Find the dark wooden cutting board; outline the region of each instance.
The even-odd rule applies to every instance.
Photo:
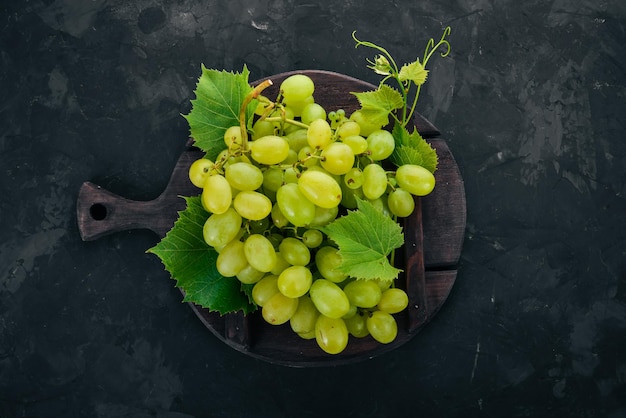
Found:
[[[398,323],[398,335],[395,341],[386,345],[379,344],[370,337],[359,339],[351,338],[346,350],[337,355],[325,354],[313,340],[303,340],[292,332],[288,324],[275,326],[265,323],[258,313],[246,316],[239,314],[220,315],[193,304],[189,304],[203,324],[219,338],[232,347],[248,355],[274,363],[298,367],[337,365],[367,359],[396,348],[408,341],[433,318],[448,297],[456,279],[466,223],[466,206],[464,184],[457,164],[445,141],[435,126],[418,114],[415,118],[415,126],[437,151],[440,164],[435,174],[436,186],[431,195],[416,199],[415,213],[404,221],[405,244],[401,256],[397,258],[398,267],[404,270],[396,285],[406,290],[409,296],[409,306],[406,311],[395,315]],[[89,182],[83,184],[77,197],[77,221],[82,239],[86,241],[97,239],[105,235],[130,229],[150,229],[163,238],[177,219],[177,213],[185,209],[185,202],[180,196],[198,195],[199,191],[188,179],[188,167],[204,154],[194,147],[190,140],[173,169],[169,183],[159,197],[150,201],[135,201],[126,199]],[[284,73],[270,77],[274,84],[263,93],[269,97],[274,97],[282,80],[293,73],[305,73],[315,81],[315,100],[328,110],[344,109],[348,115],[359,107],[355,96],[349,93],[376,89],[371,84],[337,73],[313,70]]]

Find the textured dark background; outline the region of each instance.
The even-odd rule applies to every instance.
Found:
[[[260,0],[209,1],[187,0],[23,0],[0,5],[0,418],[29,417],[419,417],[626,417],[626,97],[626,3],[620,0],[516,0],[396,1],[392,2]],[[82,243],[76,226],[75,203],[81,182],[89,180],[130,199],[152,199],[162,191],[189,132],[181,113],[187,113],[201,65],[238,71],[246,62],[254,79],[293,69],[321,69],[341,72],[376,84],[378,77],[364,67],[371,50],[352,48],[351,31],[387,47],[403,63],[421,55],[427,38],[439,37],[444,26],[452,26],[450,58],[434,58],[419,111],[443,132],[464,176],[468,203],[466,236],[457,282],[441,312],[413,341],[388,354],[358,364],[334,368],[294,369],[271,365],[234,351],[207,331],[182,299],[157,258],[144,252],[158,240],[150,231],[130,231]]]

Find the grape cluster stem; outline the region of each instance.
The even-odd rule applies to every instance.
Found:
[[[247,108],[251,101],[259,97],[264,90],[274,84],[271,79],[267,79],[260,83],[245,97],[239,113],[239,120],[242,138],[242,146],[243,150],[248,150],[248,139],[246,123],[246,112]]]

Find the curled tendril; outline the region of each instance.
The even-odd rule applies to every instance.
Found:
[[[353,30],[352,37],[355,42],[355,48],[360,46],[364,46],[375,49],[382,53],[390,65],[394,73],[398,74],[398,67],[390,53],[386,49],[375,44],[371,42],[366,41],[362,41],[356,38],[356,31]],[[370,64],[374,65],[375,63],[369,60]]]
[[[444,30],[442,35],[440,39],[436,44],[432,37],[428,42],[424,54],[423,62],[424,67],[428,61],[435,51],[441,47],[446,47],[445,51],[441,52],[440,55],[442,58],[448,56],[451,51],[451,47],[448,40],[444,38],[450,35],[451,29],[448,25]]]
[[[449,26],[445,28],[441,37],[437,43],[432,37],[427,43],[422,62],[419,62],[419,58],[413,63],[407,66],[420,64],[423,72],[423,78],[421,81],[412,77],[406,78],[407,74],[401,75],[399,68],[390,53],[384,48],[371,42],[359,40],[356,36],[356,31],[352,31],[352,37],[355,42],[355,48],[362,46],[368,47],[380,51],[380,55],[375,56],[374,60],[366,59],[369,68],[378,74],[384,76],[379,86],[381,86],[390,79],[394,79],[398,83],[404,102],[404,106],[400,113],[400,119],[395,114],[391,114],[403,127],[411,120],[415,110],[422,85],[426,80],[426,75],[428,71],[425,69],[429,60],[436,51],[442,48],[446,48],[440,54],[442,58],[448,56],[451,51],[451,46],[447,38],[451,34],[451,29]],[[408,104],[409,98],[409,91],[413,83],[415,84],[416,90],[412,100],[412,104]]]

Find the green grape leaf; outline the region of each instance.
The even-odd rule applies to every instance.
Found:
[[[192,108],[189,114],[184,115],[190,127],[190,135],[194,140],[197,147],[206,152],[207,158],[214,160],[221,151],[226,147],[223,138],[225,132],[229,127],[239,125],[239,113],[245,98],[253,89],[248,83],[249,70],[244,65],[242,73],[237,73],[208,69],[202,64],[202,73],[197,83],[195,93],[197,99],[191,100]],[[251,120],[256,104],[254,99],[246,109],[247,122]]]
[[[351,211],[320,229],[333,241],[337,244],[343,263],[337,268],[352,277],[359,279],[378,279],[390,281],[396,278],[401,270],[391,265],[388,258],[389,254],[395,249],[401,247],[404,243],[404,237],[400,225],[390,217],[377,210],[372,204],[364,200],[357,199],[358,210]]]
[[[184,211],[179,212],[179,217],[174,226],[158,244],[147,251],[159,257],[167,270],[176,282],[176,286],[184,292],[184,302],[191,302],[222,314],[241,310],[246,314],[253,311],[257,308],[251,300],[250,294],[251,290],[244,287],[236,278],[223,276],[217,271],[216,264],[218,253],[212,248],[206,244],[203,238],[203,226],[209,215],[202,207],[200,197],[186,197],[187,206]]]
[[[396,143],[394,151],[389,159],[398,167],[405,164],[413,164],[422,166],[433,173],[436,171],[438,164],[438,157],[436,151],[419,133],[416,128],[410,134],[407,129],[397,122],[393,127],[392,134]]]
[[[254,301],[253,302],[252,291],[253,289],[255,284],[247,284],[241,283],[241,291],[247,298],[250,305],[254,306],[254,310],[256,310],[256,305]]]
[[[422,156],[418,150],[409,146],[404,145],[400,145],[395,147],[394,151],[391,157],[392,162],[398,167],[406,164],[423,165],[423,160]]]
[[[361,110],[364,116],[374,124],[385,125],[391,112],[404,106],[404,100],[401,94],[395,89],[383,83],[377,90],[362,92],[352,92],[357,98],[361,106]]]
[[[401,81],[413,81],[417,86],[421,85],[425,83],[428,75],[428,71],[424,67],[418,60],[411,63],[403,65],[400,70],[398,76]]]
[[[373,125],[386,126],[389,122],[389,118],[388,116],[390,112],[380,109],[369,108],[365,109],[361,109],[361,112],[365,120],[366,120]]]

